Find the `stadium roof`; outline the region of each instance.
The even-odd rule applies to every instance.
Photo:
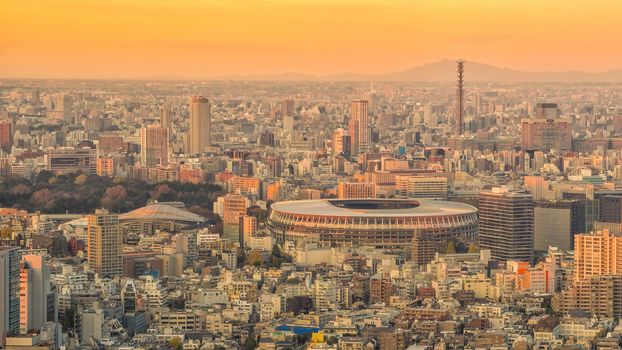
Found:
[[[468,214],[478,212],[475,207],[463,203],[435,200],[389,199],[323,199],[319,200],[307,200],[276,202],[270,207],[278,212],[302,215],[333,216],[356,217],[395,217],[438,216]]]
[[[164,203],[152,203],[140,208],[139,208],[119,216],[119,221],[138,220],[174,221],[192,223],[200,223],[206,221],[203,217],[183,209]]]

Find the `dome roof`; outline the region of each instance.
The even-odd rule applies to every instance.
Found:
[[[134,210],[119,216],[120,221],[137,220],[175,221],[190,223],[200,223],[206,220],[202,217],[184,209],[180,209],[172,205],[161,203],[151,203],[146,206]]]

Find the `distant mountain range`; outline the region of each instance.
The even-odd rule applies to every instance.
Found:
[[[402,71],[384,74],[368,74],[346,73],[318,76],[292,72],[269,75],[251,75],[217,76],[209,78],[215,80],[240,80],[259,81],[263,80],[290,81],[407,81],[433,82],[456,81],[456,62],[451,60],[443,60],[438,62],[427,64]],[[465,81],[484,82],[622,82],[622,69],[606,71],[598,73],[591,73],[579,71],[539,72],[522,71],[506,68],[502,68],[482,63],[466,61],[464,71]]]

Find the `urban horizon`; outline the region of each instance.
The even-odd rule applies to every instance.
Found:
[[[0,38],[0,349],[101,350],[622,350],[622,65],[622,48],[612,40],[622,34],[618,19],[622,3],[566,1],[245,0],[237,1],[195,0],[27,0],[0,6],[0,22],[9,34]]]

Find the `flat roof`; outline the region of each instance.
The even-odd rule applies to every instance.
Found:
[[[317,200],[304,200],[277,202],[270,207],[277,212],[284,213],[304,215],[329,216],[354,217],[390,217],[445,216],[468,214],[477,212],[476,208],[467,204],[455,202],[436,200],[396,199],[321,199]]]

